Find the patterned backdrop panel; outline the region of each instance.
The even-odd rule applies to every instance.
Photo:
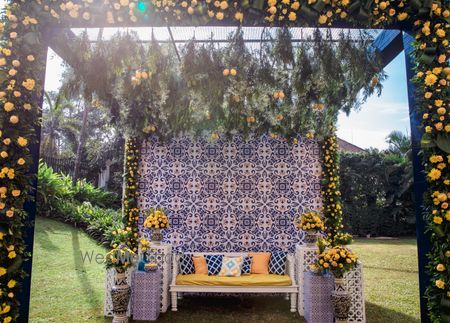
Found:
[[[321,209],[320,179],[321,171],[318,143],[311,140],[301,140],[296,145],[264,136],[249,140],[238,137],[213,143],[202,139],[178,138],[164,144],[152,139],[143,145],[139,170],[140,174],[139,187],[139,206],[141,210],[162,207],[170,218],[171,228],[164,231],[164,240],[172,243],[176,249],[184,251],[251,251],[294,250],[295,244],[302,241],[302,234],[294,227],[294,219],[301,211]],[[141,211],[139,222],[140,233],[150,239],[152,233],[143,228],[144,217]]]

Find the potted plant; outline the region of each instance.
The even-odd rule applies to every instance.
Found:
[[[348,322],[348,317],[351,304],[351,297],[346,288],[344,277],[345,273],[354,269],[357,262],[357,255],[347,248],[342,246],[334,246],[320,251],[315,267],[322,271],[328,271],[332,273],[334,277],[335,287],[332,293],[332,299],[334,314],[337,323],[341,323]]]
[[[131,231],[119,229],[121,231],[115,230],[114,234],[117,238],[117,240],[112,242],[112,248],[106,255],[105,262],[105,266],[107,269],[114,268],[116,272],[115,277],[115,284],[111,290],[111,295],[113,306],[113,323],[121,323],[128,322],[127,312],[129,300],[131,295],[131,289],[127,282],[125,273],[128,268],[131,267],[135,260],[135,253],[124,243],[119,241],[127,238],[127,236]]]
[[[152,242],[159,245],[163,238],[161,230],[169,227],[169,220],[165,212],[161,209],[151,209],[147,211],[146,210],[147,216],[144,222],[144,227],[148,228],[152,230]]]
[[[306,233],[304,239],[307,246],[314,246],[317,242],[320,232],[324,230],[325,228],[323,221],[322,221],[320,213],[313,211],[309,211],[302,214],[299,222],[297,226]]]

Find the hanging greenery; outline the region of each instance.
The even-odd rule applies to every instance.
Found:
[[[96,79],[94,91],[104,104],[111,107],[112,120],[117,122],[128,136],[144,139],[153,134],[164,140],[181,134],[198,135],[208,134],[213,139],[238,133],[248,136],[269,133],[275,138],[294,139],[301,135],[322,140],[329,135],[329,128],[336,122],[339,111],[349,112],[358,108],[376,90],[380,95],[382,82],[385,77],[376,51],[368,52],[368,46],[374,40],[363,32],[357,42],[348,35],[341,34],[339,40],[332,40],[330,32],[315,31],[310,39],[299,44],[294,48],[290,31],[286,28],[278,28],[274,36],[266,32],[266,37],[273,37],[273,41],[265,43],[260,49],[250,50],[246,44],[241,29],[230,35],[226,46],[217,46],[213,43],[199,44],[193,40],[181,48],[180,62],[171,46],[161,46],[154,40],[148,45],[141,43],[135,34],[117,35],[110,41],[99,42],[95,51],[110,68],[106,72],[103,85]],[[79,48],[87,48],[86,43]],[[125,55],[117,56],[118,51]],[[72,52],[80,52],[75,48]]]

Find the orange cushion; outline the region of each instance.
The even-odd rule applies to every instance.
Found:
[[[271,253],[269,252],[256,252],[254,253],[249,253],[247,256],[252,257],[251,270],[251,274],[269,274],[269,263],[271,255]]]
[[[206,260],[203,256],[193,256],[193,261],[195,270],[195,274],[204,275],[208,275],[208,270]]]

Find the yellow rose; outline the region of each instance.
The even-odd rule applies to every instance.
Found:
[[[218,12],[216,15],[216,19],[220,21],[223,20],[224,16],[225,15],[221,12]]]
[[[3,158],[7,158],[8,157],[8,153],[6,151],[2,151],[0,154],[1,157]]]
[[[444,289],[445,287],[445,282],[440,279],[438,281],[437,279],[435,283],[436,287],[437,287],[441,289]]]
[[[296,13],[292,12],[290,12],[288,18],[290,21],[295,21],[297,18]]]
[[[236,69],[232,68],[231,70],[230,68],[230,75],[235,76],[237,75],[237,73]]]
[[[16,124],[20,121],[19,120],[18,116],[12,115],[14,116],[11,116],[9,121],[11,122],[9,123]]]
[[[439,264],[436,266],[436,270],[440,272],[441,272],[445,270],[445,266],[443,264]]]
[[[19,165],[24,165],[25,163],[25,159],[21,158],[19,158],[17,162]]]
[[[35,60],[34,56],[30,54],[30,55],[27,56],[27,60],[30,62],[33,62]]]
[[[4,267],[0,267],[0,276],[2,276],[6,274],[7,272],[7,271]]]
[[[14,104],[10,102],[6,102],[4,105],[4,110],[7,112],[11,112],[14,108]]]
[[[443,222],[443,218],[438,216],[434,216],[436,217],[433,217],[433,222],[436,224],[441,224]]]

